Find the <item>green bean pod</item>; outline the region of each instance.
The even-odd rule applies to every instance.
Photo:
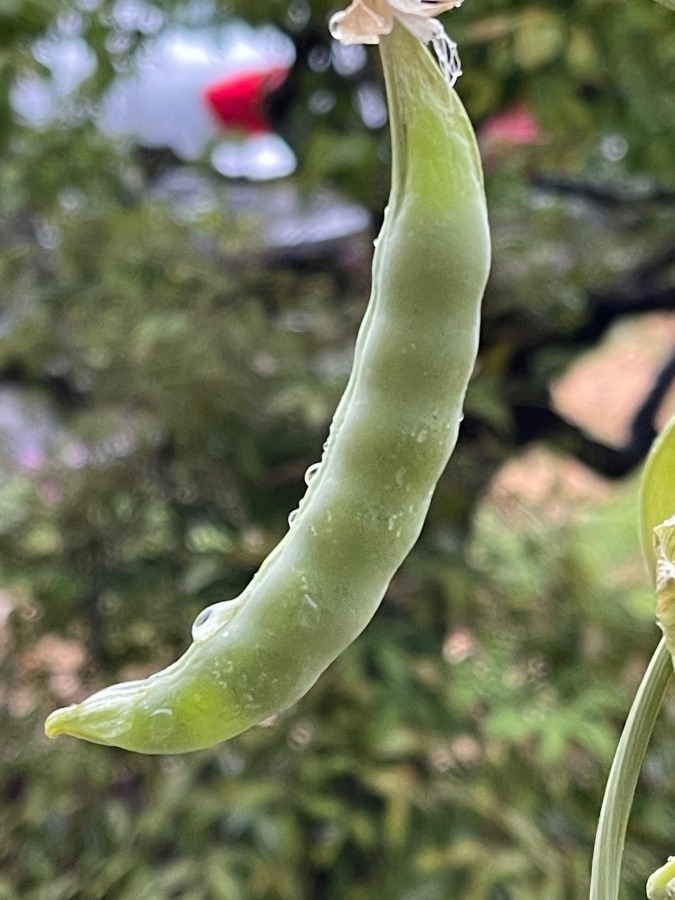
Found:
[[[477,351],[480,305],[489,269],[490,244],[481,166],[472,126],[461,103],[423,45],[398,24],[380,43],[390,114],[392,142],[392,183],[389,203],[374,255],[372,297],[357,340],[353,370],[331,426],[326,449],[289,531],[239,597],[204,610],[193,627],[194,642],[177,662],[151,677],[110,687],[76,705],[54,712],[45,723],[48,736],[67,734],[144,753],[178,753],[210,747],[289,707],[308,691],[328,665],[363,631],[378,607],[391,579],[420,534],[435,485],[456,443],[465,392]]]

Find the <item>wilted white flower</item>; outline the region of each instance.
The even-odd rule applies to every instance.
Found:
[[[392,30],[395,18],[399,21],[420,41],[432,44],[442,69],[452,86],[462,72],[455,42],[448,37],[442,25],[435,16],[461,5],[462,0],[354,0],[348,8],[335,14],[330,21],[330,29],[334,38],[345,44],[378,44],[381,35],[388,35]]]

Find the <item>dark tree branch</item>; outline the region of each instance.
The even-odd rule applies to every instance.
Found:
[[[0,383],[30,389],[39,389],[50,395],[57,406],[63,410],[69,411],[86,406],[88,401],[87,394],[75,385],[71,379],[64,375],[54,375],[46,373],[32,373],[17,362],[7,364],[0,372]]]
[[[571,195],[583,197],[603,206],[612,207],[639,202],[665,204],[675,204],[675,192],[657,185],[644,188],[606,183],[590,182],[577,177],[551,174],[539,174],[532,177],[531,182],[532,186],[546,191],[566,195]]]
[[[626,315],[658,311],[670,311],[675,309],[675,286],[657,287],[650,285],[641,290],[610,295],[590,293],[589,298],[590,316],[586,323],[569,337],[569,342],[591,344],[597,341],[617,319]]]
[[[655,420],[663,401],[675,378],[675,350],[657,377],[652,388],[635,414],[631,423],[628,440],[623,447],[613,447],[591,438],[578,426],[570,422],[550,407],[548,403],[522,403],[514,405],[513,412],[517,430],[516,441],[521,445],[540,440],[545,440],[568,452],[600,474],[612,479],[621,478],[633,470],[646,456],[657,434]]]

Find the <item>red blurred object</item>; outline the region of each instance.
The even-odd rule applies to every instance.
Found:
[[[517,146],[524,146],[537,143],[541,140],[542,134],[538,122],[524,103],[519,103],[491,117],[480,130],[480,140],[490,144],[499,144]]]
[[[214,112],[220,123],[229,129],[240,129],[251,135],[269,133],[273,130],[265,115],[264,102],[269,93],[282,85],[290,70],[281,66],[264,71],[248,71],[224,78],[208,86],[204,91],[204,98],[210,108]]]

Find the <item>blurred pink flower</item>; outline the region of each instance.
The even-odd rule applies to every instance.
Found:
[[[524,103],[517,104],[492,116],[483,126],[480,131],[480,140],[488,144],[499,144],[517,146],[524,146],[538,143],[543,136],[537,121]]]
[[[17,455],[17,461],[20,467],[29,471],[37,471],[45,464],[45,455],[42,449],[34,445],[27,444],[20,449]]]

